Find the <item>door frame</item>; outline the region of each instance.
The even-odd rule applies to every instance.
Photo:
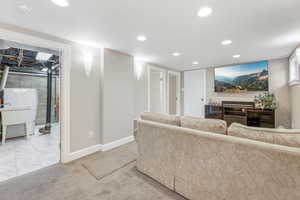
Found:
[[[148,80],[147,83],[148,96],[147,100],[148,104],[148,110],[150,113],[151,107],[151,70],[155,70],[163,73],[162,77],[160,78],[163,80],[164,86],[162,88],[163,90],[161,94],[162,105],[162,109],[165,114],[167,112],[166,95],[166,91],[167,85],[166,80],[167,74],[167,70],[157,67],[153,66],[148,64],[147,71],[148,78],[146,79]]]
[[[71,45],[64,43],[54,41],[31,35],[20,31],[20,32],[11,31],[6,29],[0,28],[0,39],[8,40],[33,46],[41,47],[50,49],[55,50],[61,52],[61,63],[60,86],[60,114],[59,112],[60,118],[60,131],[61,145],[60,152],[61,156],[60,162],[64,163],[68,162],[70,154],[70,81],[71,59]]]
[[[169,108],[170,104],[169,106],[170,95],[169,97],[170,87],[170,75],[175,75],[177,79],[176,82],[177,83],[176,88],[177,97],[176,106],[176,115],[180,115],[181,113],[181,74],[180,72],[172,71],[168,71],[167,76],[167,112],[168,114],[170,110]]]

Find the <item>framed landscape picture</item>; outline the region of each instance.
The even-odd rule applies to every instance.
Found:
[[[269,89],[268,61],[260,61],[262,62],[257,62],[245,64],[236,65],[217,68],[215,68],[215,92],[223,92],[234,93],[238,92],[257,91],[268,91]]]

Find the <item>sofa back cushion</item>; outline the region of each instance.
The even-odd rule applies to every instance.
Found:
[[[211,132],[215,133],[222,134],[226,135],[227,129],[227,124],[225,121],[216,119],[206,119],[195,117],[187,116],[183,116],[185,117],[181,117],[181,126],[185,128],[195,129],[198,130]]]
[[[300,130],[292,129],[276,129],[264,128],[250,127],[236,123],[233,123],[228,129],[228,135],[234,136],[238,137],[251,139],[264,142],[269,143],[287,146],[292,147],[300,147]]]
[[[171,115],[160,113],[149,112],[145,112],[141,114],[141,118],[142,120],[146,120],[156,122],[167,124],[171,125],[180,126],[180,118],[179,116]]]

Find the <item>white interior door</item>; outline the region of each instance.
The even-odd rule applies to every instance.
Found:
[[[206,70],[193,70],[195,71],[190,71],[184,72],[184,115],[200,117],[204,118],[205,114],[206,92]]]

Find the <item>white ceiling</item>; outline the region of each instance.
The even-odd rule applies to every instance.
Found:
[[[49,0],[7,0],[1,2],[0,22],[15,25],[67,39],[99,45],[128,53],[150,62],[181,70],[229,64],[237,62],[244,62],[283,57],[288,56],[296,46],[300,44],[300,0],[187,0],[183,1],[175,0],[69,0],[70,6],[66,8],[57,7]],[[207,5],[213,8],[213,12],[211,16],[204,18],[197,17],[197,11],[202,7]],[[21,12],[16,5],[21,2],[25,4],[32,10],[27,14]],[[221,40],[229,39],[233,41],[232,45],[222,47]],[[144,42],[137,41],[136,37],[141,34],[147,36],[148,40]],[[181,56],[175,57],[170,54],[174,52],[180,52]],[[231,58],[235,54],[241,54],[241,58],[235,59]],[[192,65],[192,61],[199,61],[199,65]]]

